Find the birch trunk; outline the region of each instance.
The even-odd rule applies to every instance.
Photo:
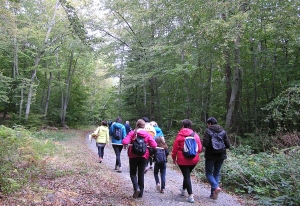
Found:
[[[53,16],[49,24],[49,27],[46,34],[43,46],[42,47],[38,53],[35,59],[34,69],[32,72],[30,85],[27,102],[25,116],[25,120],[27,121],[29,116],[30,110],[31,102],[34,92],[34,83],[36,76],[37,68],[42,57],[45,51],[45,50],[49,43],[48,42],[51,31],[55,21],[56,12],[59,6],[59,0],[56,1],[56,2]]]

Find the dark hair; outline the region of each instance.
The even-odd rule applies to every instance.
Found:
[[[146,122],[150,122],[148,117],[143,117],[142,119]]]
[[[190,128],[191,130],[192,126],[192,121],[188,119],[184,119],[183,121],[182,119],[182,124],[184,128]]]
[[[107,121],[105,120],[104,120],[100,123],[102,124],[100,125],[107,126]]]
[[[209,124],[214,125],[212,124],[217,124],[217,119],[215,117],[211,117],[207,119],[206,123]]]
[[[121,123],[122,123],[122,121],[121,117],[117,117],[116,120],[116,122]]]

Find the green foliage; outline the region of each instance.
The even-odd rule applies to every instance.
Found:
[[[274,120],[277,125],[277,130],[282,131],[292,131],[298,128],[299,128],[300,110],[299,112],[300,102],[300,87],[297,85],[293,87],[290,87],[284,91],[280,93],[277,97],[263,108],[261,109],[268,111],[268,117],[264,120],[270,122],[268,121]]]
[[[300,147],[291,154],[279,153],[261,153],[249,155],[251,148],[238,148],[232,150],[223,166],[222,173],[222,184],[224,188],[231,188],[237,193],[252,194],[259,200],[260,204],[269,205],[295,205],[299,204],[300,195],[300,173],[299,169],[300,165],[299,161],[300,155]],[[249,151],[244,154],[240,151],[245,151]]]
[[[0,167],[1,174],[0,179],[1,191],[5,193],[10,193],[15,191],[21,188],[28,182],[33,178],[37,177],[43,170],[45,163],[49,157],[53,156],[59,147],[52,141],[46,139],[42,140],[38,140],[30,136],[33,135],[28,131],[19,126],[15,126],[14,129],[11,129],[1,125],[0,128],[0,159],[1,169]]]

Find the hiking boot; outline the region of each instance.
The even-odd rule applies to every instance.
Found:
[[[157,191],[160,191],[160,184],[158,183],[157,185],[156,183],[156,187]]]
[[[160,193],[164,194],[165,192],[163,188],[162,190],[161,188]]]
[[[185,196],[185,188],[184,190],[182,186],[180,189],[181,194],[180,192],[181,197],[182,196]]]
[[[122,168],[120,167],[118,167],[117,172],[121,173],[122,172]]]
[[[188,202],[190,203],[194,203],[194,199],[193,196],[189,196],[187,199]]]
[[[114,170],[118,170],[119,167],[116,165]]]
[[[133,194],[133,198],[137,198],[140,194],[140,189],[138,187],[137,190],[135,190]]]
[[[212,199],[216,200],[218,198],[218,194],[221,192],[221,188],[217,187],[216,189],[215,187],[213,194],[211,198]]]

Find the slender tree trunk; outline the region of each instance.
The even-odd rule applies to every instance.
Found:
[[[51,31],[54,24],[55,24],[55,20],[56,12],[58,8],[59,4],[59,0],[57,0],[55,6],[54,13],[49,25],[45,38],[44,43],[41,49],[37,54],[35,60],[34,69],[32,72],[30,85],[27,102],[25,116],[25,120],[27,121],[29,116],[30,110],[31,102],[34,92],[34,81],[36,77],[37,70],[40,60],[42,57],[48,44],[49,44],[48,42],[50,34]]]
[[[44,119],[46,120],[48,108],[49,107],[50,95],[51,91],[52,77],[52,72],[50,72],[49,77],[48,86],[46,100],[44,110]]]
[[[226,117],[226,128],[231,128],[234,122],[238,117],[238,113],[240,104],[241,88],[242,84],[241,74],[240,61],[240,37],[238,36],[236,40],[235,45],[236,65],[234,71],[233,87],[232,90],[230,99],[229,106]]]

